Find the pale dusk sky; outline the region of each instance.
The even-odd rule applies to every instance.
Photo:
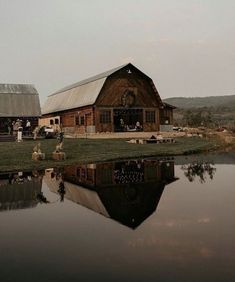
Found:
[[[235,0],[229,0],[93,0],[0,0],[0,83],[31,83],[35,85],[40,95],[42,105],[48,95],[65,86],[128,62],[132,63],[142,71],[152,78],[162,98],[181,96],[189,97],[198,96],[230,95],[235,94]]]

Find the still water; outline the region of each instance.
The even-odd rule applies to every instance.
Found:
[[[150,281],[235,281],[235,155],[229,154],[169,158],[165,159],[161,158],[71,166],[60,169],[52,168],[43,171],[0,173],[0,282],[16,281]]]

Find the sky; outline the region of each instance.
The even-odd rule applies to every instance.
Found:
[[[126,63],[131,62],[138,68],[152,78],[162,98],[177,97],[181,96],[186,97],[229,95],[235,94],[235,0],[229,0],[63,0],[0,0],[0,83],[27,83],[34,84],[39,93],[42,105],[47,96],[68,85]]]

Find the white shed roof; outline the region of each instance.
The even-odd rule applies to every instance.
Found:
[[[38,93],[34,86],[29,84],[0,84],[0,117],[36,117],[41,116],[41,112]]]

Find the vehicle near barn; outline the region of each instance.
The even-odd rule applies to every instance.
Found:
[[[60,122],[60,116],[53,116],[55,117],[44,118],[40,118],[39,121],[39,126],[42,127],[46,127],[46,129],[49,133],[50,129],[51,129],[55,132],[57,133],[61,131],[61,126],[62,126]]]

